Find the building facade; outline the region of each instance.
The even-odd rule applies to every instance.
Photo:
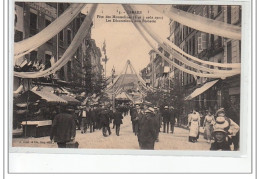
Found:
[[[192,99],[184,101],[184,107],[182,111],[183,115],[186,115],[194,108],[202,112],[209,109],[214,112],[221,107],[224,107],[227,111],[228,115],[238,123],[240,120],[240,75],[229,77],[225,79],[220,79],[202,78],[184,72],[174,67],[163,60],[155,51],[151,50],[150,53],[150,63],[146,68],[142,70],[142,75],[144,79],[149,78],[151,83],[150,85],[156,88],[160,88],[167,89],[167,85],[167,80],[173,82],[168,84],[174,84],[174,81],[178,80],[178,84],[181,85],[181,89],[183,89],[183,99],[191,94],[193,91],[211,81],[218,80],[216,84],[201,94]],[[241,63],[241,41],[229,39],[215,35],[202,32],[191,28],[174,21],[171,21],[169,25],[170,33],[168,40],[175,44],[185,52],[202,60],[220,63]],[[203,5],[174,5],[173,7],[193,14],[239,26],[241,26],[241,6]],[[173,60],[175,58],[164,51],[160,46],[158,49],[166,56]],[[209,66],[213,69],[215,67]]]
[[[206,61],[221,63],[241,63],[241,41],[229,39],[215,35],[202,32],[183,25],[177,22],[171,21],[170,26],[170,33],[169,40],[187,53]],[[236,121],[239,122],[240,106],[239,108],[240,98],[240,74],[226,79],[221,79],[212,87],[203,93],[192,99],[185,102],[185,108],[184,112],[188,113],[192,108],[196,108],[201,111],[208,109],[215,111],[221,107],[223,107],[228,111],[228,115]],[[234,25],[241,26],[241,6],[224,6],[220,5],[214,6],[205,5],[203,6],[175,6],[173,7],[184,11],[219,21],[225,22]],[[217,79],[204,78],[200,78],[175,69],[176,73],[178,73],[180,82],[184,88],[184,96],[188,96],[193,91],[197,88],[202,86],[208,82]]]
[[[66,10],[70,5],[69,3],[54,3],[32,2],[15,2],[15,20],[14,43],[30,37],[36,34],[45,28]],[[87,35],[83,40],[81,44],[74,55],[72,59],[55,74],[56,78],[63,81],[75,84],[81,85],[85,83],[85,80],[84,80],[86,72],[86,64],[91,65],[92,69],[92,74],[96,75],[101,74],[102,68],[100,61],[101,55],[100,49],[96,46],[95,42],[91,37],[91,27]],[[79,13],[75,19],[61,31],[55,36],[47,42],[28,54],[18,60],[18,66],[24,61],[35,63],[43,64],[45,69],[49,68],[57,59],[61,58],[64,53],[71,43],[86,16],[85,14]],[[54,61],[51,61],[52,57],[54,57]],[[15,79],[16,82],[20,80]],[[91,63],[87,63],[88,61]]]

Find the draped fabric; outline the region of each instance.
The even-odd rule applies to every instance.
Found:
[[[164,41],[149,28],[146,23],[140,23],[141,25],[148,34],[164,49],[169,53],[173,55],[175,58],[189,67],[196,68],[194,69],[199,69],[202,71],[213,73],[219,73],[236,74],[240,73],[240,63],[232,64],[226,64],[210,62],[204,61],[190,55],[186,53],[179,48],[175,45],[169,41]],[[232,67],[236,69],[228,70],[220,70],[216,69],[208,68],[206,64],[209,64],[214,65],[219,67],[232,68]],[[182,54],[191,58],[198,62],[202,63],[202,65],[200,65],[194,62],[188,60],[184,57],[175,51],[174,52],[175,49]],[[130,9],[134,10],[136,10],[131,7],[129,6]]]
[[[133,21],[134,26],[135,26],[142,36],[153,49],[166,61],[170,64],[182,71],[186,73],[187,73],[198,76],[202,77],[215,78],[225,78],[229,76],[233,76],[235,74],[215,74],[201,73],[190,70],[178,64],[171,60],[167,57],[166,57],[153,45],[141,28],[141,26],[137,23]],[[126,12],[128,12],[132,9],[127,5],[123,5],[124,8]]]
[[[69,8],[59,17],[48,26],[40,32],[32,37],[31,37],[19,42],[14,43],[14,51],[15,59],[17,59],[22,56],[32,51],[40,46],[52,38],[68,25],[81,11],[85,6],[85,4],[71,4]]]
[[[127,62],[125,66],[121,72],[117,77],[114,82],[115,83],[113,83],[109,85],[108,86],[106,90],[107,91],[111,89],[116,83],[119,79],[122,74],[124,74],[124,75],[121,80],[119,84],[119,85],[115,91],[115,94],[118,94],[120,92],[121,88],[120,88],[125,78],[125,75],[127,71],[128,67],[130,68],[131,72],[135,74],[137,77],[140,83],[139,85],[138,83],[139,88],[141,84],[143,88],[147,90],[152,90],[151,88],[146,86],[145,83],[145,82],[142,78],[136,71],[133,67],[131,63],[129,62]]]
[[[201,69],[199,70],[204,71],[212,73],[220,73],[235,74],[240,73],[240,64],[235,64],[235,66],[239,66],[238,70],[237,68],[230,70],[222,70],[214,69],[206,67],[207,65],[203,63],[204,64],[200,65],[191,61],[188,60],[184,57],[175,51],[170,48],[169,46],[174,43],[171,43],[167,42],[167,44],[154,33],[152,32],[151,28],[147,28],[147,25],[143,23],[140,23],[141,25],[148,34],[164,49],[169,53],[173,55],[176,59],[188,66],[194,68]],[[229,68],[233,67],[233,64],[223,64],[219,65],[221,63],[216,63],[214,64],[218,64],[217,66],[227,67],[228,66]],[[187,55],[186,53],[184,54],[183,52],[183,55]],[[191,57],[194,57],[190,55],[188,55]],[[202,61],[204,60],[199,60]],[[203,66],[204,65],[206,66]]]
[[[157,11],[165,15],[171,19],[180,23],[184,25],[198,30],[203,32],[233,39],[240,40],[241,40],[241,27],[240,27],[223,22],[207,18],[197,15],[193,14],[174,8],[170,6],[166,9],[159,5],[150,5],[150,8],[151,7]]]
[[[72,41],[70,45],[66,50],[62,57],[54,64],[49,68],[45,70],[37,72],[14,72],[14,76],[20,77],[23,78],[35,78],[44,77],[56,72],[58,70],[64,66],[72,57],[82,42],[82,41],[86,36],[91,25],[93,17],[97,8],[97,5],[99,4],[93,4],[90,11],[88,16],[86,16],[80,28],[75,36]]]

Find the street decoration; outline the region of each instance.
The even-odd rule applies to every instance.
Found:
[[[169,8],[163,8],[162,9],[160,5],[150,5],[150,8],[151,7],[157,11],[165,15],[171,19],[180,23],[184,25],[207,33],[216,35],[228,38],[239,40],[241,40],[241,27],[229,24],[219,21],[211,19],[197,15],[186,12],[169,6]]]
[[[21,57],[37,48],[52,38],[56,35],[70,23],[81,11],[85,6],[85,4],[80,4],[76,3],[78,4],[71,4],[69,8],[60,16],[43,30],[37,34],[31,37],[26,39],[19,42],[14,43],[14,58],[15,60]]]
[[[153,49],[166,61],[170,64],[184,72],[201,77],[216,78],[225,78],[229,76],[232,76],[236,74],[239,74],[240,72],[228,74],[225,74],[221,73],[215,74],[201,73],[190,70],[176,63],[167,57],[166,57],[152,44],[147,35],[147,34],[144,33],[144,30],[141,29],[141,25],[140,24],[133,21],[133,23],[136,28],[140,33],[142,36]],[[123,5],[124,8],[127,13],[133,9],[128,5]]]
[[[91,25],[93,17],[97,8],[98,4],[93,4],[93,5],[89,13],[85,18],[77,33],[73,39],[70,45],[66,50],[62,57],[54,64],[49,68],[45,70],[38,72],[14,72],[14,76],[20,77],[23,78],[35,78],[44,77],[56,72],[57,71],[64,66],[67,62],[71,60],[72,57],[77,50],[85,36],[86,36],[88,32],[87,29],[89,29]]]

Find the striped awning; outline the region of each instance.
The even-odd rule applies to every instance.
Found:
[[[70,96],[66,95],[60,95],[62,96],[58,96],[65,100],[70,104],[76,105],[81,103],[81,102],[74,98]]]
[[[41,97],[42,100],[46,100],[47,102],[54,103],[62,103],[67,104],[68,102],[62,98],[50,92],[46,91],[38,91],[32,90],[30,91]]]
[[[213,80],[215,81],[211,81],[206,83],[202,86],[199,88],[198,88],[191,93],[190,95],[185,98],[185,100],[190,100],[206,91],[207,90],[219,81],[220,80]]]

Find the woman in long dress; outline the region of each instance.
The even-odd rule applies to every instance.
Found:
[[[190,113],[188,119],[189,135],[189,142],[197,142],[197,138],[199,134],[200,118],[200,117],[199,113],[194,110],[193,111],[191,114]]]
[[[215,122],[214,116],[212,115],[210,111],[208,111],[207,115],[205,117],[203,125],[205,136],[206,134],[207,143],[210,143],[211,141],[213,129],[213,126]]]

